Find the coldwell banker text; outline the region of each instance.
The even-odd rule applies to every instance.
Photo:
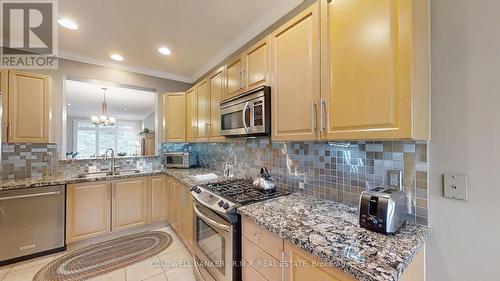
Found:
[[[0,0],[0,6],[2,18],[1,37],[0,67],[12,69],[53,69],[58,67],[57,28],[55,22],[57,10],[57,3],[55,0],[23,1],[12,1]]]

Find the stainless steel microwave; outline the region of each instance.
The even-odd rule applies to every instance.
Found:
[[[232,137],[241,136],[264,136],[270,134],[271,126],[271,103],[271,88],[267,86],[262,86],[251,91],[244,93],[225,101],[221,102],[221,135]]]
[[[197,158],[196,154],[188,152],[168,152],[164,154],[166,167],[169,168],[189,168],[197,166]]]

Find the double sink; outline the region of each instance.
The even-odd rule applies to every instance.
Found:
[[[141,172],[140,170],[122,170],[124,171],[106,172],[86,173],[84,173],[77,175],[77,178],[97,178],[106,177],[121,176],[125,176],[130,175],[137,174]]]

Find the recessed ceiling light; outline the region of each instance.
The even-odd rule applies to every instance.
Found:
[[[73,21],[69,19],[63,18],[64,19],[59,19],[58,22],[60,25],[68,29],[72,30],[76,30],[78,29],[78,25]]]
[[[121,55],[117,54],[112,54],[110,55],[111,59],[112,59],[116,61],[123,61],[124,59]]]
[[[171,50],[169,48],[165,47],[160,47],[158,50],[161,54],[166,55],[171,55]]]
[[[67,106],[71,106],[71,103],[67,103]]]
[[[129,109],[125,108],[122,110],[126,111]]]

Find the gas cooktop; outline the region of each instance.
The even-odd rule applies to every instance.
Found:
[[[238,179],[234,180],[227,180],[203,184],[196,186],[191,189],[191,192],[198,201],[202,201],[205,205],[213,209],[224,212],[228,212],[236,207],[280,196],[289,194],[289,192],[278,188],[266,191],[258,189],[253,186],[253,180],[249,179]]]

